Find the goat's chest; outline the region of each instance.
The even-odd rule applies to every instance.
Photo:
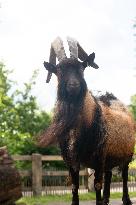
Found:
[[[77,143],[77,139],[75,138],[77,138],[77,134],[76,130],[72,129],[72,131],[71,129],[68,135],[68,140],[67,144],[69,152],[72,153],[75,151],[76,143]]]
[[[77,149],[78,145],[79,131],[78,129],[71,129],[60,143],[60,146],[62,154],[63,157],[65,162],[69,165],[71,166],[72,164],[72,166],[78,164],[78,153]]]

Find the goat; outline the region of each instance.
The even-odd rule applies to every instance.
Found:
[[[58,80],[57,99],[54,118],[52,123],[45,133],[41,137],[39,141],[39,145],[44,147],[56,140],[59,142],[62,156],[68,167],[72,181],[72,205],[78,205],[79,203],[78,191],[79,185],[79,175],[80,165],[96,170],[95,171],[94,187],[96,192],[96,205],[104,204],[105,205],[109,204],[110,190],[110,185],[112,174],[112,169],[117,166],[122,170],[123,186],[123,195],[122,200],[124,205],[131,205],[132,203],[129,197],[127,184],[128,176],[128,166],[131,161],[134,150],[135,139],[134,134],[134,123],[132,117],[127,108],[114,95],[107,93],[105,95],[98,97],[94,97],[92,93],[88,90],[86,82],[84,78],[84,71],[87,66],[90,66],[97,69],[98,65],[94,63],[95,53],[93,53],[88,56],[87,54],[76,40],[69,38],[67,38],[70,52],[70,58],[67,58],[62,41],[59,37],[51,44],[49,63],[44,61],[44,66],[48,71],[47,82],[50,81],[52,73],[56,75]],[[104,183],[103,200],[101,194],[103,176],[104,174]],[[59,62],[56,66],[56,56]]]

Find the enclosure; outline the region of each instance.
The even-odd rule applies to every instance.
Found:
[[[25,162],[25,169],[19,169],[20,174],[22,179],[22,190],[23,196],[35,196],[51,194],[53,195],[58,194],[62,195],[67,193],[71,193],[71,185],[68,172],[67,169],[63,163],[62,157],[57,155],[58,156],[52,156],[36,154],[31,154],[33,155],[17,155],[12,156],[16,164]],[[93,170],[82,168],[80,172],[80,187],[79,192],[82,193],[86,193],[92,191],[93,191]],[[114,169],[112,179],[111,188],[111,192],[122,192],[122,180],[120,171],[118,169]],[[136,191],[136,169],[134,168],[130,168],[129,171],[129,178],[128,183],[129,191],[132,192]],[[59,164],[61,161],[61,167],[56,167],[54,166],[54,162],[58,162]],[[136,161],[136,156],[134,156],[134,161]],[[63,169],[62,167],[63,164]]]

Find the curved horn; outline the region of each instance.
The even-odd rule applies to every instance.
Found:
[[[77,41],[74,39],[70,37],[67,37],[67,41],[69,46],[70,56],[70,57],[78,59],[78,50]]]
[[[60,37],[57,37],[52,44],[51,44],[54,50],[59,62],[66,58],[66,54],[64,49],[63,42]]]
[[[82,61],[86,61],[88,59],[88,55],[80,45],[78,41],[70,37],[67,37],[67,41],[69,46],[70,56],[70,57],[78,59],[78,58]],[[87,67],[87,64],[86,65]]]
[[[69,47],[70,53],[70,57],[77,58],[78,60],[78,58],[82,61],[86,60],[88,56],[87,54],[80,45],[78,41],[70,37],[67,37],[67,39]]]
[[[60,37],[57,37],[51,45],[50,53],[49,62],[50,63],[54,65],[56,65],[56,57],[57,57],[59,62],[63,60],[65,58],[66,58],[65,50],[64,49],[63,42]],[[52,72],[48,71],[48,73],[46,83],[49,83],[50,80],[52,75]]]

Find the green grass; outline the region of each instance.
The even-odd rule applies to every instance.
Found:
[[[67,194],[65,195],[50,195],[39,197],[24,197],[17,202],[17,205],[25,204],[28,205],[34,205],[38,204],[43,205],[54,202],[70,202],[71,200],[71,194]],[[90,192],[92,193],[82,194],[79,195],[80,201],[88,201],[95,200],[95,194],[94,192]],[[122,198],[122,193],[111,193],[111,199],[115,199]],[[136,192],[130,192],[130,197],[133,198],[131,197],[136,197]]]
[[[136,160],[132,161],[129,165],[129,168],[132,169],[136,169]]]

